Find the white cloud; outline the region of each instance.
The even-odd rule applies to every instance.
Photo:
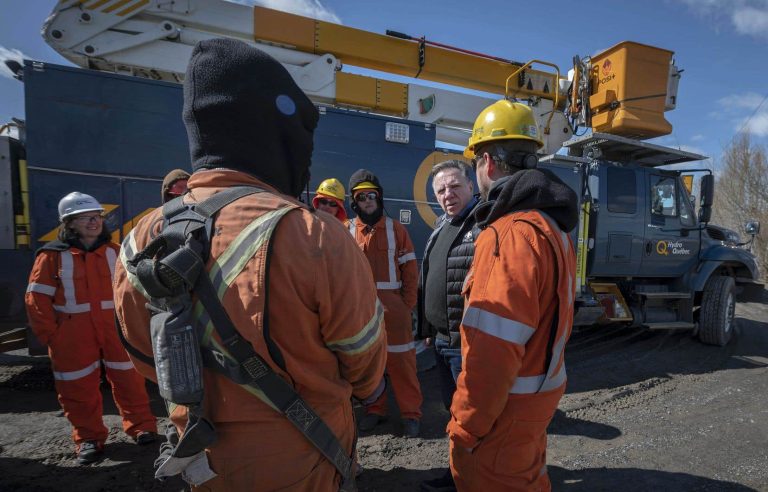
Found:
[[[734,125],[734,131],[738,131],[743,130],[750,133],[755,136],[764,137],[768,137],[768,102],[763,95],[751,92],[742,94],[734,94],[721,98],[717,102],[722,112],[727,115]]]
[[[696,134],[691,137],[691,141],[693,142],[697,142],[702,141],[705,139],[704,135],[700,134]]]
[[[708,17],[714,21],[714,27],[717,31],[724,24],[730,24],[737,33],[768,40],[768,0],[677,0],[687,5],[697,14]]]
[[[754,135],[760,137],[768,137],[768,109],[765,104],[762,109],[750,119],[745,130]],[[740,122],[739,129],[743,126],[746,121],[746,117]]]
[[[754,110],[762,101],[764,96],[754,92],[749,92],[742,94],[733,94],[722,98],[717,101],[721,108],[725,110],[747,109]]]
[[[0,76],[13,79],[14,75],[11,71],[5,64],[5,60],[15,60],[22,64],[24,58],[30,58],[19,50],[6,48],[0,45]]]
[[[744,34],[768,39],[768,6],[765,6],[761,9],[750,7],[736,9],[732,15],[732,21],[738,33]]]
[[[320,0],[226,0],[232,2],[251,6],[256,5],[287,12],[316,19],[340,24],[341,20],[335,13],[323,5]]]

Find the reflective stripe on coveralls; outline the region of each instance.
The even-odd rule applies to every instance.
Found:
[[[221,300],[229,287],[257,251],[269,241],[279,221],[284,215],[299,207],[287,206],[262,215],[250,223],[215,261],[208,274]],[[381,333],[384,311],[380,302],[377,298],[375,314],[354,336],[340,340],[327,342],[326,346],[331,350],[354,354],[363,352],[372,346],[379,338]],[[193,315],[202,330],[201,347],[214,349],[233,363],[237,362],[213,335],[215,329],[201,302],[197,301],[193,309]],[[130,234],[124,242],[129,244],[121,252],[121,260],[132,285],[139,284],[138,279],[127,269],[126,264],[135,255],[136,245]],[[242,388],[255,396],[276,410],[274,403],[260,390],[250,385],[240,384]],[[141,292],[147,297],[146,292]]]
[[[76,304],[74,281],[74,272],[73,257],[71,252],[68,250],[60,253],[61,264],[60,279],[65,300],[65,305],[53,305],[53,309],[57,311],[69,314],[84,313],[90,311],[90,304],[86,303],[82,304]]]
[[[45,284],[37,283],[32,283],[28,284],[26,291],[27,293],[34,292],[46,295],[52,297],[54,296],[56,291],[56,287],[47,285]]]
[[[117,254],[117,246],[107,243],[89,251],[82,251],[78,248],[63,250],[44,249],[37,255],[25,298],[31,327],[48,347],[59,402],[73,428],[73,440],[77,443],[90,440],[104,443],[109,433],[102,420],[102,399],[99,387],[102,359],[106,370],[106,376],[112,388],[112,393],[121,416],[123,430],[133,438],[140,432],[156,432],[156,425],[150,409],[143,378],[137,373],[120,343],[115,325],[112,283]],[[77,300],[89,300],[79,305]]]
[[[245,173],[222,169],[195,173],[190,180],[190,199],[200,202],[232,186],[253,186],[267,191],[248,196],[222,209],[215,217],[218,233],[213,236],[206,271],[228,250],[233,253],[232,244],[253,221],[288,204],[299,207],[282,218],[269,239],[249,257],[240,272],[221,272],[218,278],[232,278],[221,303],[240,334],[275,371],[294,387],[337,436],[347,454],[351,451],[355,433],[350,396],[364,399],[373,394],[382,379],[386,359],[384,330],[377,320],[376,291],[365,257],[336,219],[304,208],[301,204]],[[216,427],[217,440],[207,451],[208,463],[218,476],[199,489],[216,491],[266,489],[289,489],[304,492],[331,492],[338,489],[338,473],[331,461],[325,459],[285,416],[218,370],[223,363],[210,361],[214,356],[227,365],[232,359],[217,349],[203,351],[209,363],[204,369],[206,415]],[[149,314],[145,308],[146,298],[132,285],[121,262],[116,265],[115,306],[128,344],[144,357],[133,355],[137,369],[152,380],[155,373],[145,360],[152,357],[152,342],[147,329]],[[160,209],[139,221],[133,234],[139,252],[161,229]],[[352,355],[342,350],[351,339],[366,338],[364,328],[378,330],[379,338],[366,350]],[[275,346],[279,348],[289,375],[271,361],[263,335],[267,327]],[[181,433],[187,420],[187,408],[179,405],[170,417]],[[226,347],[215,327],[209,343]],[[204,318],[193,323],[199,336],[203,336]],[[237,264],[241,249],[223,270]],[[203,317],[204,310],[201,305],[197,314]],[[218,283],[212,297],[217,297]]]
[[[409,342],[409,343],[398,345],[387,345],[387,351],[391,353],[400,353],[407,352],[411,350],[416,348],[416,342]]]
[[[377,289],[382,290],[393,290],[400,289],[402,285],[401,281],[397,281],[394,259],[396,248],[395,236],[393,222],[391,218],[385,217],[385,226],[387,242],[388,262],[388,272],[389,282],[376,282]],[[404,255],[397,259],[398,264],[402,265],[408,261],[416,259],[415,253],[411,252]],[[349,231],[355,239],[356,229],[356,219],[349,220]]]
[[[549,482],[543,457],[546,447],[546,427],[564,389],[566,378],[564,349],[571,329],[574,291],[575,257],[569,237],[544,214],[533,211],[522,211],[499,219],[496,229],[497,235],[509,238],[516,222],[530,224],[532,235],[506,241],[508,255],[501,254],[502,267],[519,266],[521,272],[537,273],[528,262],[534,260],[536,252],[551,252],[544,257],[554,262],[555,283],[540,273],[531,279],[555,294],[555,303],[541,297],[530,312],[525,312],[526,305],[512,297],[506,304],[502,293],[505,268],[494,269],[490,267],[499,255],[491,256],[493,244],[486,236],[482,249],[476,249],[475,262],[480,256],[486,260],[477,265],[469,287],[470,301],[463,320],[462,339],[467,345],[462,349],[470,352],[475,349],[476,378],[492,374],[482,369],[478,348],[508,345],[510,359],[528,371],[509,378],[508,399],[502,412],[491,420],[473,409],[485,401],[500,401],[503,384],[491,389],[475,384],[473,394],[467,394],[466,380],[458,390],[452,406],[453,420],[449,424],[452,474],[460,491],[487,490],[549,490]],[[546,339],[556,335],[548,362],[545,351]],[[536,297],[536,290],[526,291],[524,285],[520,294]],[[547,324],[556,305],[557,317]],[[557,319],[557,334],[552,334],[551,328]]]
[[[99,368],[99,360],[93,363],[82,369],[74,371],[69,371],[63,372],[53,371],[54,379],[64,381],[71,381],[83,378],[88,375],[92,373]]]

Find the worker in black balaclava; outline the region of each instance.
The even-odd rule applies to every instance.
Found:
[[[187,77],[193,79],[185,82],[183,119],[187,128],[193,171],[223,167],[251,174],[293,197],[297,197],[309,181],[314,130],[319,118],[318,111],[306,95],[298,88],[285,68],[274,58],[241,42],[228,39],[214,39],[199,43],[196,47]]]

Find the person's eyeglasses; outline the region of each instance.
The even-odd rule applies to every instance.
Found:
[[[95,223],[100,221],[104,219],[102,215],[92,215],[90,216],[79,216],[75,218],[74,217],[74,221],[85,224],[93,222]]]
[[[477,169],[478,164],[482,158],[482,156],[478,156],[480,157],[475,157],[471,159],[471,164],[473,171],[476,171]]]
[[[321,205],[335,208],[339,205],[334,201],[326,199],[320,198],[322,199],[318,199],[318,205]]]
[[[355,201],[359,202],[363,202],[367,200],[377,200],[378,196],[378,192],[362,192],[355,195]]]

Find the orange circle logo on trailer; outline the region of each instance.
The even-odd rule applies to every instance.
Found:
[[[607,76],[611,73],[612,67],[612,65],[610,59],[606,59],[602,65],[602,74],[603,76]]]

